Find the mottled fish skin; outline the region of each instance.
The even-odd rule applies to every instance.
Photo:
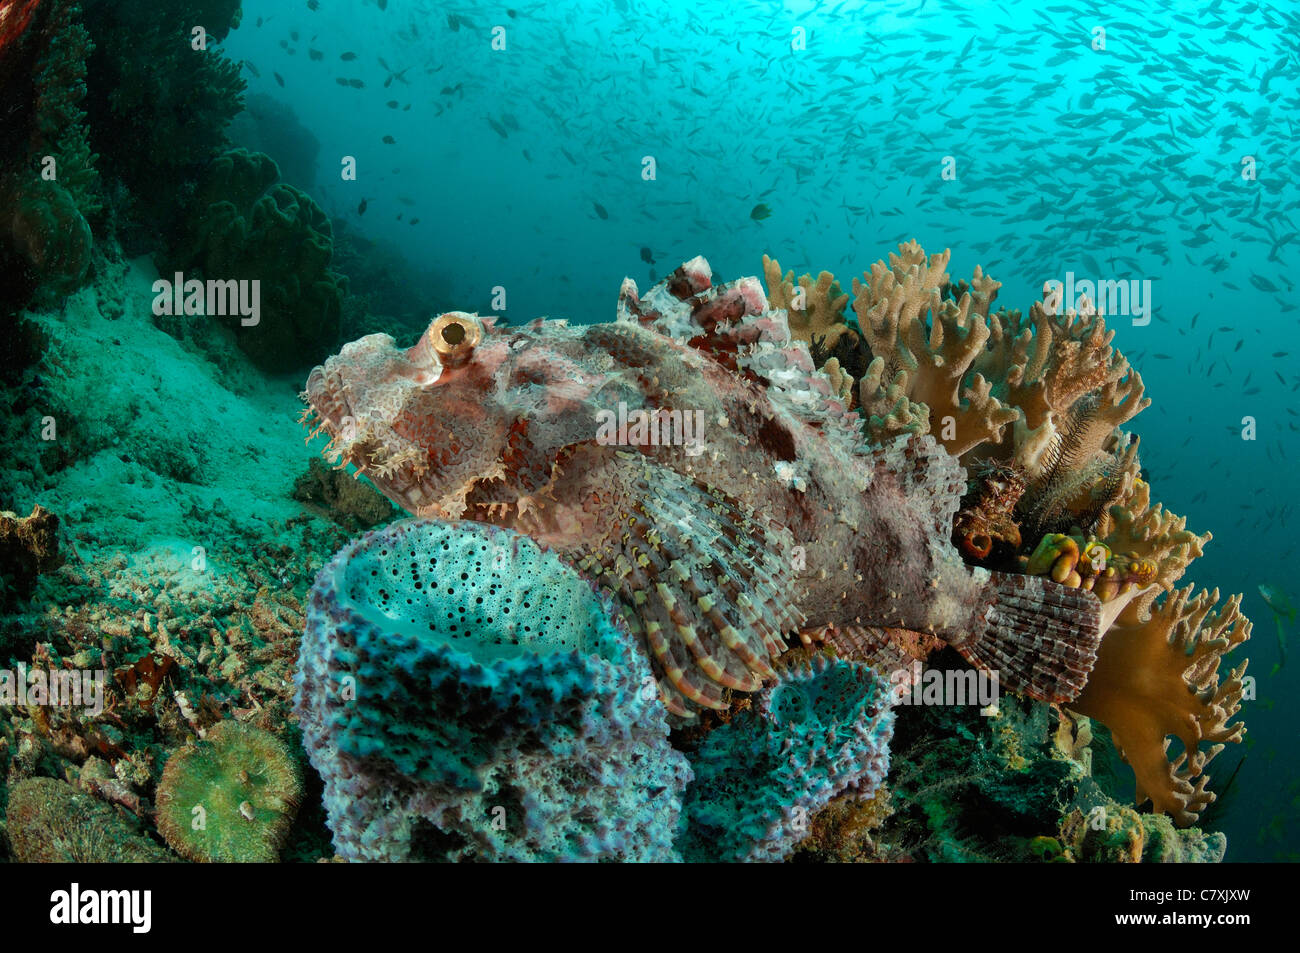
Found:
[[[754,691],[768,678],[789,634],[835,626],[870,626],[937,635],[978,664],[1005,668],[1003,680],[1041,698],[1072,699],[1090,671],[1099,634],[1095,599],[1039,580],[1005,579],[964,565],[948,537],[965,481],[961,468],[929,436],[904,438],[883,449],[863,445],[860,420],[840,403],[801,342],[791,342],[784,311],[770,309],[761,286],[753,277],[713,287],[707,262],[697,257],[642,296],[625,280],[615,323],[572,327],[557,319],[497,332],[491,319],[455,311],[438,317],[412,349],[402,351],[387,334],[362,337],[312,372],[304,395],[337,460],[355,463],[394,503],[417,515],[476,519],[528,533],[598,579],[623,603],[629,623],[644,639],[669,710],[688,717],[697,707],[726,708],[725,689]],[[642,410],[667,413],[669,442],[651,445],[603,441],[601,423]]]

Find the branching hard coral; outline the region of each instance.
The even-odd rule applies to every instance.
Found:
[[[901,369],[889,383],[884,380],[886,362],[882,356],[872,360],[858,387],[858,407],[867,420],[865,430],[868,440],[873,444],[884,445],[901,435],[912,434],[921,435],[930,433],[929,410],[925,405],[911,401],[907,395],[907,373]]]
[[[61,2],[51,4],[49,19],[42,31],[49,38],[34,71],[33,80],[36,96],[32,149],[44,172],[46,156],[52,157],[56,164],[49,170],[69,193],[83,217],[92,218],[101,208],[95,159],[89,143],[86,116],[80,105],[87,92],[86,80],[87,62],[93,48],[89,33],[80,22],[81,8],[77,3]]]
[[[764,254],[763,267],[768,289],[768,300],[772,307],[787,309],[791,338],[805,342],[811,347],[815,342],[829,354],[835,351],[842,336],[847,338],[850,346],[856,344],[857,334],[844,321],[844,308],[850,296],[843,293],[831,274],[823,270],[815,281],[807,273],[798,279],[800,291],[796,293],[793,271],[783,274],[778,262]]]
[[[223,721],[207,731],[206,736],[170,755],[157,791],[157,828],[169,845],[181,855],[194,862],[275,862],[302,800],[302,775],[289,749],[270,733],[231,721]]]
[[[1145,561],[1154,563],[1156,570],[1154,581],[1159,590],[1168,591],[1181,578],[1190,562],[1203,554],[1203,546],[1213,538],[1208,532],[1200,536],[1186,529],[1186,519],[1164,510],[1161,503],[1151,504],[1150,484],[1135,478],[1128,492],[1102,515],[1095,533],[1112,551],[1130,553]],[[1144,615],[1159,591],[1153,590],[1132,605],[1126,613],[1126,621],[1136,621]]]
[[[1232,720],[1239,710],[1246,662],[1221,679],[1218,670],[1222,657],[1249,638],[1252,623],[1239,613],[1241,596],[1231,597],[1219,611],[1211,611],[1219,598],[1218,590],[1192,595],[1193,586],[1169,594],[1146,618],[1136,622],[1121,621],[1104,637],[1094,670],[1084,691],[1069,707],[1105,723],[1137,777],[1137,805],[1150,799],[1155,810],[1170,814],[1179,826],[1189,826],[1216,797],[1208,788],[1207,766],[1227,742],[1240,742],[1245,726]],[[1167,758],[1171,734],[1181,742],[1182,749],[1171,763]]]
[[[853,281],[853,307],[871,363],[858,375],[857,395],[870,440],[881,443],[902,433],[932,433],[966,465],[982,461],[1018,468],[1026,485],[1016,519],[1025,538],[1037,539],[1045,532],[1066,532],[1076,523],[1090,530],[1103,509],[1115,501],[1127,473],[1136,473],[1136,447],[1116,430],[1145,406],[1141,378],[1111,346],[1113,334],[1086,298],[1059,317],[1043,304],[1035,304],[1027,320],[1017,311],[990,311],[1001,284],[977,268],[970,282],[951,283],[947,271],[949,252],[929,256],[913,241]],[[829,296],[839,288],[825,272],[815,285],[805,276],[808,299],[816,303],[809,311],[819,328],[846,327]],[[765,272],[776,303],[790,301],[793,283],[771,259],[764,258]],[[839,393],[846,362],[840,358],[830,371]],[[814,361],[826,371],[830,349],[813,349]]]
[[[853,307],[872,355],[884,361],[875,393],[862,392],[863,406],[878,405],[881,399],[879,384],[901,387],[910,402],[927,406],[931,430],[956,457],[981,443],[1001,441],[1005,425],[1016,419],[1017,414],[992,395],[992,384],[979,373],[967,376],[990,336],[986,307],[996,291],[996,283],[989,285],[977,269],[976,275],[981,299],[968,292],[955,301],[942,295],[948,279],[946,270],[950,251],[928,257],[915,241],[901,246],[898,254],[890,254],[889,265],[877,261],[862,281],[853,279]]]

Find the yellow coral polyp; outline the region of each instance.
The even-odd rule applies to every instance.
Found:
[[[1049,575],[1054,581],[1073,587],[1079,587],[1082,582],[1081,576],[1076,570],[1080,557],[1079,544],[1073,537],[1063,534],[1046,534],[1025,564],[1025,572],[1030,575]]]
[[[1093,592],[1103,604],[1138,589],[1144,589],[1156,580],[1159,568],[1153,560],[1140,558],[1136,553],[1115,554],[1110,546],[1100,540],[1058,533],[1045,535],[1031,555],[1023,561],[1023,571],[1030,575],[1045,575],[1064,585]]]

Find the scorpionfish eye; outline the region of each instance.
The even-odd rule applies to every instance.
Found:
[[[431,324],[425,336],[442,364],[455,364],[466,360],[483,336],[482,324],[473,316],[462,312],[448,312],[435,319]]]

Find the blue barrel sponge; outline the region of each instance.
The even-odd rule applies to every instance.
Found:
[[[481,523],[404,519],[351,542],[321,571],[311,593],[299,663],[296,706],[308,755],[325,782],[325,801],[337,854],[348,860],[671,860],[689,764],[668,744],[666,719],[651,672],[611,603],[582,576],[527,536]]]
[[[870,798],[888,773],[888,748],[894,724],[889,683],[862,663],[818,657],[809,662],[795,663],[783,670],[777,683],[760,693],[751,709],[740,712],[706,737],[692,761],[695,779],[686,792],[684,812],[687,824],[677,847],[686,861],[780,861],[811,831],[811,816],[837,797],[852,791],[860,798]]]

